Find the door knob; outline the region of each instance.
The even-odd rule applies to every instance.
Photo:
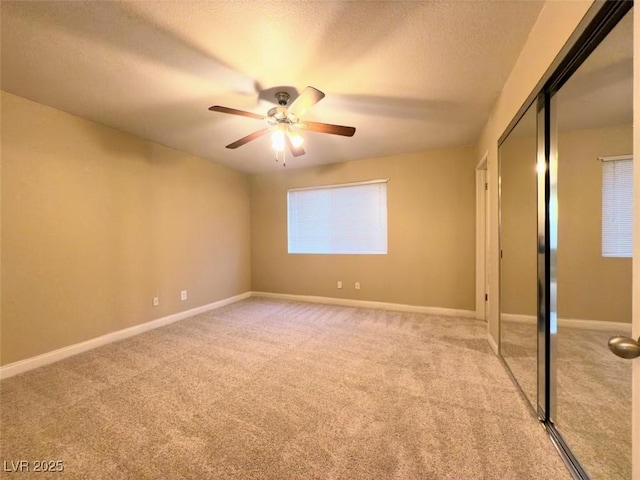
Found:
[[[609,339],[608,344],[609,349],[616,355],[622,358],[629,359],[640,357],[640,337],[637,341],[632,338],[623,336],[614,336]]]

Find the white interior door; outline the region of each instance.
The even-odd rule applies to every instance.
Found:
[[[487,251],[488,219],[488,205],[487,176],[487,153],[476,166],[476,268],[477,272],[476,279],[476,318],[487,321],[488,309],[488,284],[487,279],[488,271],[487,267],[488,257]]]

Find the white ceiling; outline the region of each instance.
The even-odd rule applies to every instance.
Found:
[[[558,125],[561,130],[585,129],[627,124],[632,124],[633,117],[633,10],[630,10],[596,48],[585,61],[559,90],[557,97]]]
[[[263,137],[233,151],[223,146],[263,127],[259,120],[207,111],[210,105],[222,105],[263,114],[273,105],[259,97],[269,97],[277,86],[289,86],[300,91],[309,84],[327,94],[304,118],[309,120],[357,127],[354,138],[306,132],[305,155],[287,162],[291,168],[474,143],[544,3],[536,1],[282,1],[181,1],[87,2],[73,1],[19,2],[1,1],[1,85],[3,90],[249,173],[278,169],[268,137]]]

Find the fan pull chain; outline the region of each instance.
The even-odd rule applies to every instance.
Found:
[[[283,167],[286,167],[286,157],[285,150],[283,150],[282,153],[282,163]],[[279,152],[277,151],[275,151],[275,160],[277,164],[279,161]]]

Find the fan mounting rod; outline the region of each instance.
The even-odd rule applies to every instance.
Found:
[[[289,93],[285,92],[279,92],[275,94],[275,97],[279,105],[283,106],[287,105],[288,101],[289,101],[290,97]]]
[[[291,124],[297,122],[297,118],[288,112],[287,104],[290,98],[290,94],[286,92],[276,92],[275,97],[278,102],[279,106],[271,108],[267,113],[268,121],[271,125],[278,124],[287,123]]]

